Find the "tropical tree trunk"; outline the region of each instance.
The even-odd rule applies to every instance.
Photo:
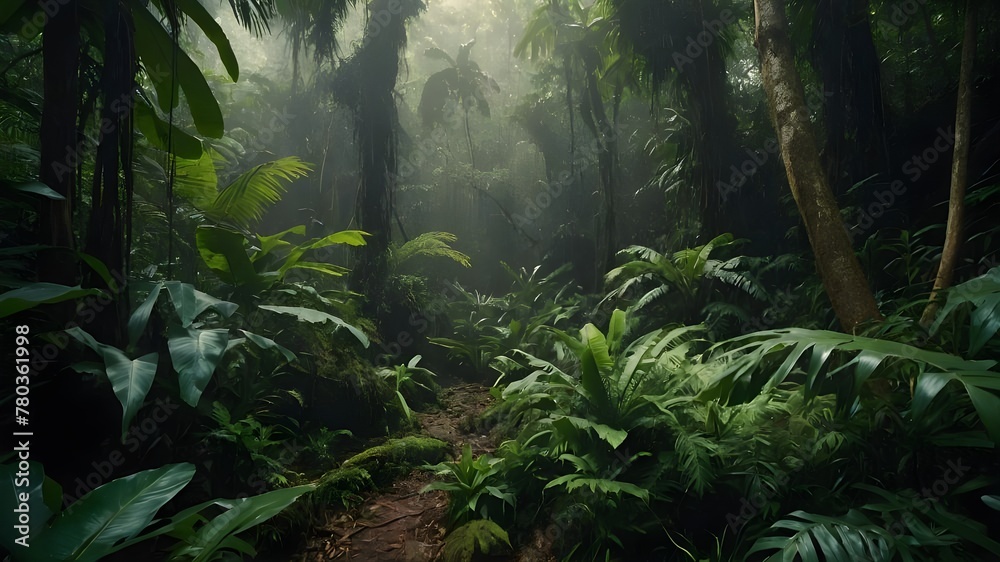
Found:
[[[77,164],[82,155],[77,148],[77,112],[80,42],[76,1],[72,0],[59,9],[46,23],[42,36],[44,90],[40,134],[40,161],[39,180],[64,197],[61,201],[45,198],[39,213],[39,240],[41,244],[72,249],[74,245],[72,218]],[[38,262],[38,280],[68,285],[75,285],[76,274],[71,264],[75,261],[68,257],[65,250],[48,250],[40,254]]]
[[[360,228],[370,234],[366,245],[360,248],[351,278],[351,288],[365,295],[366,313],[376,319],[386,311],[385,284],[388,274],[388,255],[391,236],[394,194],[398,168],[398,114],[393,94],[406,41],[406,22],[425,8],[419,0],[377,0],[369,6],[370,16],[362,43],[351,59],[342,66],[335,83],[336,94],[341,101],[353,109],[355,114],[355,130],[360,157],[361,183],[357,206],[357,214]]]
[[[105,29],[117,31],[105,34],[104,57],[101,80],[101,129],[95,164],[86,245],[87,253],[97,258],[112,272],[119,272],[123,277],[127,275],[127,257],[130,243],[131,203],[133,188],[132,152],[134,144],[132,118],[130,104],[120,102],[134,95],[137,66],[133,40],[132,18],[122,2],[107,4],[104,21]],[[115,299],[99,312],[99,320],[90,331],[98,340],[108,344],[122,346],[127,315],[127,302],[122,299]],[[90,286],[101,287],[102,281],[96,275],[90,281]]]
[[[934,285],[930,297],[930,301],[925,308],[919,323],[926,328],[931,325],[940,306],[940,293],[951,285],[962,239],[964,204],[967,183],[971,117],[971,99],[977,30],[975,1],[968,0],[966,4],[965,24],[956,115],[955,137],[949,203],[949,211],[946,226],[945,241]]]
[[[603,211],[601,219],[601,234],[596,255],[597,261],[598,286],[602,286],[603,276],[612,267],[616,250],[615,233],[615,194],[617,190],[618,162],[617,133],[608,117],[598,83],[596,73],[596,62],[585,56],[583,60],[588,61],[587,68],[587,79],[581,113],[586,124],[596,138],[598,150],[598,170],[600,181]]]
[[[874,297],[860,266],[822,166],[804,97],[804,91],[795,63],[788,32],[788,25],[783,1],[778,0],[755,0],[756,20],[756,44],[761,60],[761,73],[791,190],[805,225],[824,286],[838,320],[845,331],[853,332],[862,322],[881,318]]]

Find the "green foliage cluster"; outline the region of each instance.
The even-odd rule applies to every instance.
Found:
[[[982,469],[998,437],[1000,375],[993,359],[972,359],[893,340],[886,334],[870,337],[798,328],[767,330],[712,343],[704,326],[668,327],[637,336],[630,335],[628,315],[616,309],[605,332],[588,323],[576,337],[553,327],[541,329],[549,341],[536,354],[517,349],[497,361],[499,368],[528,370],[529,374],[500,386],[500,404],[489,415],[509,437],[493,455],[474,457],[468,449],[459,460],[434,467],[446,479],[429,487],[451,493],[451,520],[456,524],[482,518],[528,537],[536,528],[559,529],[553,545],[559,555],[575,560],[620,559],[640,548],[669,560],[944,560],[977,560],[1000,547],[1000,543],[974,514],[992,505],[997,481]],[[953,288],[930,334],[941,337],[940,326],[957,321],[970,357],[996,344],[995,270]]]

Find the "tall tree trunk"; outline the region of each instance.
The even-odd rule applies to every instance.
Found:
[[[967,182],[970,141],[971,107],[971,95],[976,47],[977,26],[975,4],[974,0],[967,0],[966,7],[965,24],[956,115],[955,137],[949,203],[949,211],[946,226],[945,241],[934,285],[930,297],[930,301],[924,310],[919,323],[926,328],[931,325],[940,306],[940,293],[951,285],[962,239],[964,204]]]
[[[781,0],[755,0],[756,22],[756,42],[761,60],[761,73],[791,190],[805,225],[824,286],[838,320],[845,331],[853,332],[862,322],[881,318],[871,290],[861,269],[820,161],[816,138],[812,130],[802,84],[795,65],[784,4]]]
[[[595,69],[599,61],[595,60],[596,52],[584,57],[587,68],[586,95],[582,102],[582,114],[586,124],[596,138],[598,149],[598,170],[601,191],[603,212],[601,219],[600,242],[597,249],[597,270],[598,278],[596,286],[602,286],[603,276],[612,266],[616,250],[615,233],[615,192],[617,191],[618,165],[617,133],[608,117],[599,88]]]
[[[73,249],[74,241],[72,218],[77,161],[83,156],[77,147],[76,111],[78,98],[80,42],[76,0],[72,0],[60,8],[46,23],[42,36],[44,92],[40,132],[40,181],[64,197],[63,200],[44,199],[39,214],[40,244]],[[74,259],[68,258],[64,250],[49,250],[39,255],[38,266],[39,280],[68,285],[75,285],[76,272],[72,266]]]
[[[121,102],[132,98],[135,88],[136,60],[133,39],[132,18],[121,3],[107,4],[104,20],[105,30],[104,61],[100,85],[101,97],[101,122],[91,195],[91,204],[86,245],[87,253],[98,258],[110,271],[126,277],[131,202],[133,187],[132,152],[134,144],[130,104]],[[127,300],[115,299],[98,313],[98,321],[90,331],[98,340],[111,345],[123,346],[124,327],[127,320]],[[100,287],[103,282],[94,274],[89,282],[89,286]]]
[[[365,295],[365,313],[374,318],[382,317],[387,310],[385,284],[388,274],[388,255],[391,236],[394,194],[398,169],[398,114],[393,94],[406,41],[406,22],[425,8],[421,0],[375,0],[369,7],[370,17],[362,43],[350,60],[342,65],[334,86],[340,100],[355,111],[355,131],[360,154],[361,184],[357,205],[357,213],[360,228],[371,235],[358,252],[358,259],[351,276],[351,288]],[[392,16],[386,23],[379,21],[386,13]]]
[[[819,75],[823,88],[822,96],[825,137],[822,154],[832,190],[838,199],[848,192],[855,180],[868,177],[884,168],[886,158],[884,138],[885,120],[882,95],[879,58],[873,40],[870,18],[870,0],[818,0],[813,24],[812,65]]]

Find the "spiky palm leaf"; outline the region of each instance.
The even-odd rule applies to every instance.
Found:
[[[457,241],[457,236],[447,232],[426,232],[408,241],[394,251],[393,256],[396,266],[400,265],[411,259],[418,257],[441,257],[450,259],[465,267],[471,267],[470,256],[452,248],[450,244]]]
[[[306,176],[312,169],[311,165],[294,156],[279,159],[259,165],[242,174],[231,183],[220,191],[210,205],[205,209],[206,213],[215,218],[227,219],[246,227],[260,220],[265,210],[278,201],[286,190],[285,183]]]

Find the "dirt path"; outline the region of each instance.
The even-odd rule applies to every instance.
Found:
[[[316,529],[307,546],[295,560],[302,562],[318,562],[330,560],[348,560],[360,562],[428,562],[436,559],[442,547],[446,532],[445,521],[448,498],[446,493],[438,491],[420,495],[420,490],[433,480],[433,475],[421,470],[414,470],[411,474],[384,490],[370,496],[359,506],[350,510],[330,510],[325,524]],[[464,429],[473,426],[466,421],[474,419],[494,402],[486,386],[462,383],[442,389],[440,396],[441,408],[434,412],[416,414],[425,434],[453,444],[456,456],[467,442],[476,454],[493,451],[488,436],[467,433]]]

